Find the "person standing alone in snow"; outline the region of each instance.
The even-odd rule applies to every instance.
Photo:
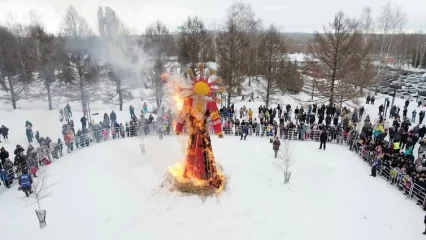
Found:
[[[247,125],[243,125],[242,127],[242,131],[240,140],[242,140],[244,138],[245,141],[248,134],[248,127]]]
[[[412,112],[412,117],[411,121],[414,123],[416,120],[416,118],[417,112],[415,108]]]
[[[64,119],[64,113],[62,107],[59,111],[59,117],[61,123]]]
[[[135,109],[134,108],[131,104],[129,108],[131,118],[136,118],[136,116],[134,112]]]
[[[376,158],[373,162],[371,170],[371,174],[370,176],[376,177],[377,168],[378,169],[379,169],[381,164],[381,160],[378,158]]]
[[[70,117],[70,113],[67,107],[65,107],[63,112],[64,114],[64,115],[66,122],[69,122]]]
[[[281,143],[280,142],[279,138],[277,137],[276,136],[273,142],[273,146],[274,154],[275,158],[277,158],[277,156],[279,149]]]
[[[319,149],[322,149],[322,147],[325,151],[326,145],[326,144],[328,136],[327,131],[325,129],[321,132],[320,137],[320,145]]]

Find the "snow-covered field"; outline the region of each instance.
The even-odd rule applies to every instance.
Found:
[[[58,160],[48,167],[49,182],[54,183],[51,196],[42,202],[42,207],[47,210],[47,228],[39,230],[33,206],[23,193],[16,190],[16,185],[11,189],[0,188],[0,211],[5,218],[0,226],[3,238],[8,239],[70,239],[171,239],[325,239],[329,240],[338,239],[424,239],[421,234],[423,213],[410,201],[384,181],[369,177],[369,167],[355,155],[342,146],[330,144],[325,151],[319,149],[316,142],[291,142],[296,156],[290,185],[283,185],[283,175],[275,166],[271,145],[266,139],[250,138],[245,142],[233,137],[212,139],[216,158],[223,166],[230,178],[227,190],[218,197],[209,198],[204,202],[196,196],[182,196],[161,186],[168,166],[183,158],[182,146],[186,138],[167,137],[162,141],[152,136],[145,140],[147,153],[143,156],[138,147],[139,140],[135,138],[106,142],[74,153]]]
[[[0,185],[0,212],[4,218],[0,225],[0,231],[5,239],[29,238],[34,239],[133,239],[137,238],[156,239],[220,239],[347,239],[423,239],[423,211],[382,179],[369,177],[369,167],[345,146],[329,144],[326,151],[319,150],[316,142],[291,142],[295,155],[295,162],[292,168],[292,177],[289,185],[283,185],[283,175],[275,165],[271,144],[266,139],[250,137],[244,142],[233,136],[226,136],[223,140],[212,136],[214,155],[229,176],[229,187],[218,197],[209,198],[203,202],[200,198],[183,196],[162,186],[167,167],[183,159],[186,140],[184,136],[168,136],[162,141],[153,136],[145,138],[146,152],[143,156],[139,148],[140,138],[128,138],[95,144],[89,148],[77,150],[54,162],[47,167],[52,195],[42,202],[42,207],[47,210],[47,228],[40,230],[34,210],[36,206],[18,190],[16,182],[10,190]],[[45,106],[24,102],[20,111],[0,110],[0,123],[10,127],[10,144],[0,144],[12,153],[17,143],[26,146],[25,120],[32,121],[34,131],[39,131],[42,137],[48,136],[55,140],[62,135],[57,108],[53,111],[42,110]],[[100,113],[93,118],[98,122],[105,112],[109,114],[113,108],[118,116],[118,121],[123,123],[129,120],[128,108],[130,103],[126,103],[122,113],[116,107],[97,104],[92,104],[92,113]],[[365,105],[365,100],[361,101],[373,121],[376,117],[379,105],[384,102],[384,96],[379,96],[375,105]],[[244,105],[254,110],[257,118],[257,110],[261,102],[238,101],[234,106],[238,109]],[[80,125],[81,114],[78,103],[70,103],[74,110],[73,119],[78,129]],[[295,108],[297,101],[291,96],[283,96],[279,102],[283,105],[290,104]],[[138,99],[131,102],[139,113],[143,102]],[[408,108],[408,117],[414,109],[421,111],[413,101]],[[395,103],[402,108],[405,100],[397,98]],[[300,94],[297,99],[309,99],[308,95]]]

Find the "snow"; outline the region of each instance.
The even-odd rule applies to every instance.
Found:
[[[240,141],[236,136],[225,136],[224,140],[212,136],[213,150],[217,161],[223,166],[225,173],[229,176],[228,187],[220,196],[208,198],[204,202],[196,196],[183,196],[162,186],[167,167],[183,159],[187,136],[165,136],[163,141],[154,136],[144,138],[146,152],[143,156],[139,148],[140,138],[129,138],[94,144],[88,148],[76,150],[46,167],[53,194],[42,202],[42,207],[47,210],[47,227],[40,231],[34,210],[36,206],[18,190],[16,181],[10,190],[0,185],[0,212],[7,218],[0,225],[0,231],[4,239],[16,239],[16,233],[22,238],[41,239],[133,239],[137,238],[158,239],[233,239],[357,239],[422,239],[424,212],[410,200],[382,179],[369,177],[369,166],[343,145],[328,144],[326,151],[320,150],[317,142],[291,141],[296,156],[289,185],[283,185],[283,173],[276,168],[271,145],[266,138],[248,137],[247,141]],[[59,119],[58,106],[52,111],[43,110],[47,105],[22,100],[19,104],[22,110],[0,110],[0,123],[10,128],[10,142],[2,145],[11,153],[17,144],[27,145],[24,124],[26,120],[32,121],[34,131],[39,131],[42,137],[48,136],[55,140],[62,135]],[[130,116],[128,108],[132,103],[138,113],[142,107],[142,100],[136,99],[124,104],[124,111],[120,112],[117,107],[98,103],[92,104],[92,113],[100,113],[94,119],[100,122],[105,112],[109,114],[114,109],[120,122],[127,122]],[[365,97],[359,100],[373,121],[377,116],[378,108],[384,101],[385,95],[378,95],[375,105],[365,105]],[[292,95],[286,95],[279,98],[280,105],[292,104],[293,109],[300,103],[295,99],[310,100],[309,94]],[[237,110],[244,105],[254,111],[256,118],[259,105],[264,105],[260,98],[250,102],[237,99],[235,106]],[[70,103],[73,109],[73,118],[77,130],[80,126],[81,111],[79,103]],[[420,110],[415,102],[411,102],[408,109],[409,118],[414,109]],[[395,102],[402,110],[405,100],[396,97]]]
[[[133,239],[140,237],[151,239],[169,239],[173,237],[179,239],[281,239],[285,238],[294,239],[395,239],[408,238],[413,240],[425,238],[421,236],[423,213],[410,201],[383,180],[369,177],[369,167],[343,146],[328,144],[326,151],[318,150],[316,142],[291,142],[296,153],[290,185],[283,185],[283,174],[275,167],[272,148],[266,138],[249,138],[246,142],[230,135],[223,139],[212,138],[215,156],[229,176],[229,187],[218,197],[209,198],[204,202],[196,196],[184,196],[161,187],[164,176],[168,166],[183,158],[182,145],[186,140],[183,136],[178,138],[171,136],[161,141],[154,137],[145,138],[147,154],[142,156],[138,147],[139,138],[129,138],[102,143],[73,153],[55,162],[48,167],[49,182],[54,183],[51,196],[42,202],[42,207],[47,210],[47,228],[39,230],[33,206],[23,193],[15,190],[16,184],[10,189],[0,188],[0,210],[3,216],[11,216],[0,225],[2,237],[13,240],[18,232],[22,239]]]

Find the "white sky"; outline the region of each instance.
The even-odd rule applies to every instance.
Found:
[[[83,17],[87,20],[93,31],[97,33],[96,22],[98,6],[109,6],[116,11],[119,17],[132,34],[137,34],[143,32],[146,26],[158,19],[164,22],[172,32],[184,22],[187,17],[197,15],[204,21],[207,28],[211,29],[219,27],[223,22],[227,7],[234,1],[224,0],[207,1],[203,0],[0,0],[0,23],[3,23],[12,17],[17,21],[27,21],[29,10],[34,10],[41,15],[41,20],[49,32],[57,32],[64,13],[68,5],[72,4]],[[327,24],[338,10],[342,10],[349,15],[355,17],[360,16],[363,6],[370,6],[376,19],[382,7],[389,0],[246,0],[245,3],[251,3],[256,16],[262,19],[265,25],[273,23],[282,31],[312,32],[316,30],[321,30],[322,25]],[[408,20],[406,27],[409,31],[421,30],[426,32],[426,0],[394,0],[390,3],[398,4],[407,14]]]

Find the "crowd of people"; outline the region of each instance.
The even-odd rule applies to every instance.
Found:
[[[424,110],[419,112],[419,124],[414,124],[416,120],[416,109],[412,113],[411,119],[407,117],[409,103],[405,102],[401,116],[399,106],[393,106],[389,108],[389,116],[392,120],[392,125],[388,124],[384,118],[385,106],[380,104],[377,120],[371,121],[370,116],[366,114],[363,106],[352,109],[345,107],[330,106],[329,104],[297,106],[279,104],[273,107],[259,106],[256,112],[244,106],[235,112],[234,105],[218,109],[221,116],[224,134],[239,136],[242,141],[251,136],[268,137],[276,158],[281,144],[280,139],[299,140],[314,140],[320,143],[319,149],[325,149],[328,142],[348,143],[351,149],[360,153],[372,165],[371,176],[375,177],[378,173],[385,176],[390,182],[398,185],[401,190],[418,198],[419,204],[424,204],[426,184],[426,141],[424,137],[426,133],[426,126],[420,126],[424,117]],[[77,128],[72,118],[72,111],[69,105],[59,111],[60,121],[64,123],[62,127],[62,139],[58,138],[55,142],[48,137],[41,137],[37,130],[33,136],[31,122],[26,121],[27,136],[29,144],[27,151],[18,145],[14,152],[14,162],[10,160],[9,154],[3,147],[0,151],[1,169],[0,179],[9,188],[15,177],[27,174],[31,177],[36,177],[39,166],[49,164],[54,159],[62,157],[64,147],[69,154],[77,148],[89,147],[91,143],[152,133],[162,136],[171,133],[171,126],[174,116],[170,109],[166,110],[164,106],[154,110],[157,114],[157,120],[149,111],[145,102],[138,118],[132,105],[129,106],[130,122],[119,122],[116,112],[104,113],[102,121],[89,121],[86,111],[80,119],[81,128]],[[0,129],[0,133],[7,141],[8,129],[4,125]],[[418,157],[412,152],[417,143],[419,144]],[[366,104],[374,104],[374,97],[369,97]],[[33,138],[37,141],[38,147],[34,148]],[[414,184],[419,187],[413,188]]]
[[[26,135],[28,142],[28,150],[23,149],[21,145],[17,145],[14,151],[14,156],[9,156],[9,152],[3,147],[0,151],[0,180],[8,189],[16,178],[21,182],[22,175],[26,183],[28,178],[32,183],[32,178],[37,176],[37,170],[41,166],[50,164],[53,159],[57,159],[63,156],[63,149],[66,148],[67,153],[72,153],[75,149],[89,147],[91,143],[105,141],[113,139],[137,136],[141,134],[150,134],[152,131],[161,135],[169,135],[173,116],[170,109],[166,110],[164,106],[153,111],[157,114],[157,118],[154,122],[154,116],[148,112],[148,108],[146,103],[144,103],[138,119],[135,113],[135,109],[131,104],[129,107],[130,121],[122,123],[118,121],[117,115],[113,110],[110,114],[104,113],[102,121],[96,122],[94,119],[90,122],[87,115],[87,111],[83,111],[83,115],[80,119],[81,125],[80,129],[74,123],[72,110],[69,104],[59,111],[59,121],[63,122],[62,129],[62,137],[54,141],[49,137],[42,137],[39,131],[33,132],[33,124],[29,121],[25,121],[26,131]],[[7,141],[9,129],[3,125],[0,129],[0,134]]]
[[[345,142],[349,133],[364,115],[364,107],[352,110],[346,107],[340,108],[323,104],[318,107],[316,103],[305,107],[296,106],[294,110],[290,104],[286,104],[283,108],[279,103],[276,107],[267,109],[266,106],[259,106],[257,118],[254,118],[254,114],[253,110],[244,106],[240,109],[238,115],[235,114],[234,106],[232,104],[229,108],[225,107],[220,109],[220,114],[222,118],[223,130],[226,135],[230,135],[241,136],[241,140],[246,139],[247,135],[264,136],[270,137],[270,143],[277,136],[284,139],[302,140],[314,140],[322,142],[320,148],[325,149],[326,142],[335,141],[339,143]]]

